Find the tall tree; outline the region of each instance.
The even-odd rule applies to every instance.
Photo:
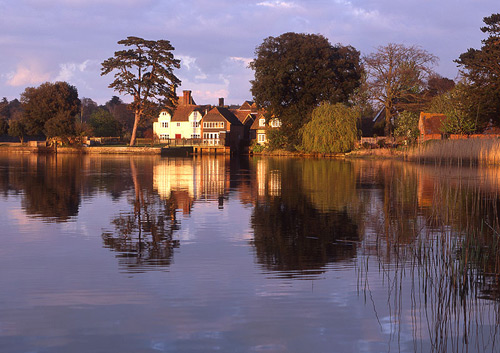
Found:
[[[102,63],[101,75],[105,75],[115,71],[114,80],[109,86],[120,93],[132,96],[133,102],[129,105],[135,116],[130,143],[132,147],[135,143],[137,128],[142,118],[148,115],[152,116],[160,109],[172,109],[175,105],[177,98],[174,90],[181,82],[174,74],[173,70],[180,67],[180,61],[174,58],[173,47],[168,40],[161,40],[155,41],[147,40],[137,37],[128,37],[124,40],[120,40],[118,44],[131,48],[115,52],[114,57],[109,58]]]
[[[391,123],[393,118],[398,110],[406,110],[410,109],[414,106],[422,103],[423,95],[422,93],[426,86],[427,79],[433,72],[432,68],[437,62],[437,58],[423,49],[417,46],[406,46],[402,44],[397,44],[391,43],[385,46],[381,46],[377,48],[376,52],[364,57],[364,67],[368,76],[367,84],[373,100],[380,103],[385,108],[386,136],[392,133]]]
[[[251,91],[258,106],[266,110],[268,118],[275,117],[280,118],[282,125],[279,132],[286,138],[288,146],[294,147],[300,143],[300,128],[311,120],[311,111],[323,101],[333,104],[340,102],[346,102],[348,98],[359,85],[362,73],[359,52],[350,46],[343,46],[339,44],[332,46],[324,36],[315,34],[300,34],[289,32],[276,37],[268,37],[255,50],[256,58],[250,63],[250,67],[255,71],[255,79],[251,81],[252,86]]]
[[[37,87],[28,87],[21,95],[21,102],[24,110],[23,115],[23,121],[28,135],[37,135],[54,136],[55,131],[70,133],[74,126],[74,116],[79,112],[80,104],[77,89],[65,82],[59,82],[53,83],[47,82]]]
[[[500,125],[500,13],[497,13],[483,19],[485,26],[481,27],[482,32],[488,34],[487,38],[483,40],[481,49],[468,49],[468,51],[460,55],[456,62],[461,69],[461,73],[470,84],[469,94],[476,103],[476,116],[480,122],[487,122],[490,118]]]

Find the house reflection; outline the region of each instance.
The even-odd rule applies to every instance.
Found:
[[[184,214],[190,214],[195,201],[199,200],[208,201],[217,201],[219,207],[222,207],[230,187],[230,161],[229,157],[223,156],[206,156],[200,157],[172,159],[162,159],[155,166],[153,170],[153,185],[162,199],[172,200],[176,208],[182,210]]]

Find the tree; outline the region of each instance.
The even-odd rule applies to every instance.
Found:
[[[403,137],[406,141],[410,143],[414,143],[419,137],[420,133],[418,125],[419,121],[419,114],[415,112],[408,111],[404,111],[399,113],[395,122],[394,136],[399,137]]]
[[[442,131],[449,134],[464,134],[468,135],[476,131],[478,124],[477,116],[475,111],[476,103],[469,95],[470,87],[466,84],[462,82],[455,86],[452,90],[446,92],[433,98],[430,104],[428,111],[434,113],[438,113],[443,114],[447,117],[443,123],[442,127]]]
[[[115,70],[114,80],[109,86],[120,93],[132,96],[133,100],[129,107],[134,111],[134,123],[130,143],[132,147],[135,143],[137,128],[143,117],[153,115],[160,109],[172,109],[175,105],[177,98],[174,89],[180,84],[180,80],[174,75],[173,70],[180,67],[180,61],[174,58],[173,48],[168,40],[151,41],[136,37],[128,37],[124,40],[120,40],[118,44],[133,48],[115,52],[114,57],[109,58],[102,63],[101,75],[106,75]]]
[[[315,34],[300,34],[289,32],[276,37],[268,37],[255,50],[256,58],[250,63],[250,67],[255,71],[255,79],[251,81],[251,91],[255,101],[259,107],[266,109],[266,119],[279,118],[282,124],[279,133],[286,138],[288,147],[293,147],[300,144],[300,129],[311,120],[311,111],[322,102],[334,103],[347,101],[349,97],[359,85],[362,72],[359,57],[359,52],[350,46],[343,46],[339,44],[332,46],[324,36]]]
[[[422,103],[423,97],[422,93],[426,85],[426,79],[433,73],[432,68],[437,62],[437,57],[416,46],[412,46],[408,47],[402,44],[395,44],[391,43],[385,46],[379,46],[375,52],[365,57],[364,58],[364,67],[368,76],[368,88],[374,101],[379,102],[385,108],[386,135],[390,135],[392,131],[392,119],[398,110],[411,110]]]
[[[485,26],[481,27],[481,31],[488,34],[487,38],[483,40],[481,49],[468,49],[468,51],[460,55],[459,59],[455,60],[461,69],[462,76],[471,84],[470,89],[467,94],[476,102],[476,114],[480,122],[487,122],[491,119],[500,125],[500,23],[500,14],[497,13],[483,19]]]
[[[4,119],[7,121],[16,120],[20,120],[22,117],[22,109],[21,104],[18,99],[15,99],[9,102],[5,97],[4,97],[0,103],[0,119]]]
[[[127,104],[122,101],[119,97],[113,96],[109,101],[105,103],[105,107],[122,126],[124,130],[129,131],[129,138],[134,125],[134,113],[129,109]]]
[[[108,137],[113,136],[120,136],[121,130],[121,125],[107,109],[100,108],[91,115],[89,119],[89,124],[93,130],[94,136],[104,136]]]
[[[69,142],[69,138],[72,136],[75,136],[75,117],[69,112],[65,111],[57,112],[55,116],[47,121],[44,125],[44,133],[47,138],[54,138],[58,137],[63,139],[65,143]]]
[[[455,83],[453,80],[443,77],[436,73],[429,75],[427,83],[426,93],[429,97],[433,97],[447,92],[455,87]]]
[[[80,105],[77,89],[65,82],[58,82],[54,83],[46,82],[36,88],[28,87],[21,95],[21,102],[24,110],[23,115],[23,121],[28,135],[44,135],[53,137],[54,129],[56,125],[61,126],[62,123],[69,124],[63,130],[57,129],[55,130],[70,132],[74,123],[74,118],[79,111]],[[53,122],[48,122],[53,119],[58,120]]]
[[[18,120],[15,120],[10,122],[8,130],[8,134],[13,137],[17,137],[19,138],[21,143],[25,142],[24,141],[24,137],[26,134],[25,127],[23,122]]]
[[[80,119],[80,123],[82,123],[88,122],[88,121],[91,115],[99,108],[96,102],[89,98],[82,97],[81,102]]]
[[[0,118],[0,135],[3,135],[7,133],[8,131],[8,127],[9,127],[8,123],[5,118]]]
[[[314,109],[312,113],[312,119],[302,128],[302,147],[308,152],[331,153],[343,153],[352,150],[358,138],[357,133],[357,122],[360,116],[358,109],[348,107],[340,102],[334,105],[324,103]]]

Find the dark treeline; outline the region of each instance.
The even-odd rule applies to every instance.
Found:
[[[133,112],[129,108],[119,97],[114,96],[103,105],[99,105],[90,98],[78,98],[76,88],[64,82],[45,83],[36,88],[28,87],[21,96],[21,100],[15,99],[10,101],[4,97],[0,102],[0,139],[23,142],[26,138],[37,139],[44,139],[53,137],[66,138],[81,136],[112,137],[128,138],[134,122]],[[149,126],[144,124],[139,127],[139,136],[147,135],[146,131]]]

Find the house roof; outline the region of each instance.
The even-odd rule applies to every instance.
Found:
[[[266,126],[260,126],[259,121],[262,118],[266,119],[265,118],[265,116],[261,113],[259,113],[257,117],[254,121],[250,128],[251,130],[255,130],[260,129],[258,130],[267,129],[267,121],[265,125]]]
[[[172,122],[182,122],[189,121],[189,117],[193,111],[197,111],[203,116],[204,112],[209,108],[208,106],[188,105],[179,105],[175,110],[171,119]]]
[[[445,114],[429,113],[420,112],[419,125],[420,133],[424,135],[439,134],[443,133],[442,129],[442,125],[443,121],[447,118]]]
[[[222,117],[231,124],[236,125],[242,125],[241,121],[237,118],[235,114],[228,109],[223,107],[217,106],[213,108],[204,116],[204,120],[206,118],[213,118]]]
[[[245,111],[249,111],[256,112],[257,110],[257,106],[255,102],[251,101],[246,101],[240,106],[239,110]]]
[[[241,123],[245,125],[245,124],[249,123],[249,122],[251,119],[253,123],[253,118],[252,114],[248,111],[243,111],[234,109],[230,109],[231,112],[239,119]]]

